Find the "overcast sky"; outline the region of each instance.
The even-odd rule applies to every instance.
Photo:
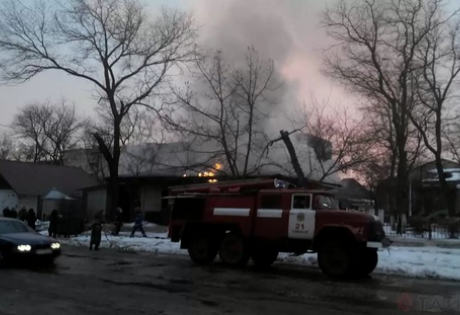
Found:
[[[332,102],[352,105],[353,101],[338,87],[319,73],[321,65],[321,50],[330,44],[319,24],[321,11],[334,0],[228,0],[223,1],[209,0],[145,0],[150,6],[149,10],[153,12],[162,4],[192,11],[196,18],[197,23],[201,25],[200,40],[210,47],[215,49],[222,48],[226,56],[236,57],[250,45],[254,45],[264,56],[273,58],[284,79],[295,92],[296,100],[308,102],[312,95],[321,100],[330,98]],[[0,104],[2,112],[0,116],[0,125],[8,125],[18,108],[34,101],[58,101],[63,98],[75,103],[79,114],[85,116],[92,115],[95,101],[91,97],[93,85],[58,72],[47,72],[22,85],[11,87],[0,87]],[[286,101],[285,107],[291,106],[292,101]],[[26,3],[30,0],[22,0]]]

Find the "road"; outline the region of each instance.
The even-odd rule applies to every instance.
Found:
[[[69,315],[83,314],[87,315],[110,314],[198,314],[202,315],[215,314],[290,314],[328,315],[343,314],[454,314],[460,311],[460,284],[431,280],[419,280],[386,276],[378,276],[355,282],[344,282],[330,281],[317,270],[283,265],[278,265],[268,271],[258,271],[249,266],[242,270],[231,270],[216,262],[213,266],[201,267],[193,265],[187,257],[161,255],[114,250],[89,251],[85,248],[73,247],[64,247],[63,256],[59,258],[54,268],[21,268],[0,270],[0,314]]]

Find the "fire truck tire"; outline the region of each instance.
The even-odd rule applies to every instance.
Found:
[[[247,245],[242,237],[236,234],[230,233],[223,238],[220,247],[219,255],[221,260],[226,264],[232,267],[240,267],[244,266],[248,263],[250,256],[249,250]]]
[[[336,277],[340,278],[349,276],[352,274],[355,264],[353,264],[353,256],[352,245],[345,239],[330,239],[325,241],[323,245],[318,251],[318,264],[322,272],[327,275],[332,277]]]
[[[365,248],[357,255],[357,259],[358,259],[355,265],[355,272],[353,273],[359,277],[364,277],[368,275],[373,272],[376,267],[378,263],[378,253],[376,249],[369,248]]]
[[[217,255],[217,248],[212,243],[211,238],[205,235],[197,235],[191,239],[190,244],[188,250],[189,255],[192,261],[198,264],[202,265],[211,263]]]
[[[278,252],[279,251],[266,249],[267,250],[255,249],[252,254],[252,259],[256,267],[260,267],[263,268],[268,267],[273,264],[276,260],[278,256]]]

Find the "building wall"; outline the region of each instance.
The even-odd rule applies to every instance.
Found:
[[[16,208],[18,203],[18,198],[17,193],[10,189],[0,189],[0,215],[3,216],[3,211],[7,206],[9,209]]]
[[[27,209],[27,210],[31,208],[37,213],[38,202],[38,198],[37,196],[33,196],[21,195],[19,198],[18,203],[16,209],[18,211],[23,208],[23,207]]]
[[[161,212],[161,205],[162,197],[161,190],[159,187],[151,186],[143,186],[142,185],[140,194],[141,196],[141,211],[146,212]]]
[[[94,215],[97,211],[101,210],[105,210],[106,206],[106,200],[107,194],[106,189],[97,189],[99,190],[88,191],[87,193],[86,206],[86,215],[90,217]]]
[[[432,161],[421,166],[413,169],[409,175],[409,177],[413,180],[419,180],[431,177],[433,176],[432,172],[430,175],[430,170],[436,170],[436,165],[435,161]],[[444,160],[443,159],[442,164],[445,169],[452,168],[459,168],[460,166],[458,163],[452,161]]]

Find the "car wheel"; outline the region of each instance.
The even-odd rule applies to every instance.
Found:
[[[350,275],[353,270],[353,256],[351,248],[352,244],[344,240],[338,239],[332,239],[324,243],[318,252],[318,264],[323,273],[329,276],[334,277],[342,278]]]
[[[194,263],[202,265],[211,263],[217,255],[217,251],[216,246],[214,246],[212,242],[210,237],[205,235],[198,235],[193,237],[190,243],[188,250],[189,255]]]
[[[222,241],[220,248],[219,255],[222,261],[226,264],[233,267],[241,267],[246,265],[250,257],[250,253],[247,247],[247,245],[242,237],[236,234],[231,233],[226,235]]]
[[[367,276],[374,271],[378,263],[378,253],[376,249],[370,248],[366,248],[360,251],[361,252],[355,256],[357,260],[355,264],[355,272],[353,273],[359,277],[363,277]]]

